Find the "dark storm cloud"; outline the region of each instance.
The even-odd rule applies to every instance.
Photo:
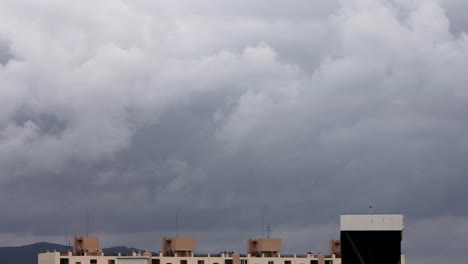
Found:
[[[210,1],[142,1],[124,1],[80,2],[70,4],[5,1],[0,4],[0,39],[5,39],[11,59],[0,70],[0,207],[9,214],[0,219],[0,237],[5,245],[14,240],[18,244],[39,240],[62,241],[65,233],[84,234],[86,213],[91,216],[90,229],[103,237],[103,243],[110,246],[123,244],[156,250],[160,236],[174,235],[174,215],[179,215],[181,233],[198,236],[201,250],[244,250],[245,239],[260,235],[261,214],[273,226],[274,234],[285,238],[285,252],[327,251],[327,239],[338,237],[340,213],[366,213],[369,205],[373,205],[376,213],[404,213],[407,219],[403,247],[411,263],[437,263],[437,256],[427,259],[428,252],[437,252],[451,261],[461,261],[456,244],[468,236],[468,230],[459,229],[452,244],[450,238],[455,232],[427,234],[441,226],[461,226],[468,216],[464,207],[467,165],[464,159],[468,154],[467,91],[468,42],[463,17],[457,13],[465,4],[459,1],[298,1],[294,3],[279,1]]]
[[[0,40],[0,64],[4,65],[9,61],[15,57],[11,54],[9,46],[7,42],[1,39]]]
[[[454,34],[463,34],[468,32],[468,18],[464,14],[463,10],[468,9],[468,4],[466,1],[448,0],[440,0],[441,5],[446,12],[446,14],[450,21],[450,28]]]

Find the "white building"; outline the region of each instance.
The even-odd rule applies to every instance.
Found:
[[[382,239],[384,243],[380,246],[385,247],[385,242],[392,242],[392,249],[401,250],[400,240],[384,241],[389,231],[403,232],[403,215],[341,215],[341,233],[346,237],[339,240],[330,240],[330,251],[328,255],[316,254],[309,253],[300,255],[281,255],[282,240],[277,238],[269,238],[249,239],[247,243],[247,254],[241,254],[230,252],[222,252],[214,254],[196,254],[196,238],[182,237],[163,238],[160,253],[153,253],[148,251],[142,252],[133,252],[130,256],[119,254],[104,254],[99,245],[99,237],[75,237],[74,242],[73,252],[47,252],[38,254],[38,264],[342,264],[342,245],[343,247],[343,256],[350,256],[348,260],[343,259],[343,264],[356,263],[352,258],[356,255],[360,259],[360,263],[365,263],[364,259],[369,255],[362,256],[362,249],[373,247],[374,252],[379,252],[371,256],[374,264],[376,255],[381,259],[389,251],[375,246],[363,243],[356,246],[352,240],[377,234],[377,238]],[[397,258],[401,264],[405,264],[405,257],[399,252]],[[345,238],[345,245],[341,244]],[[384,229],[384,233],[379,232]]]
[[[319,254],[315,255],[310,253],[301,255],[281,255],[282,239],[272,238],[248,239],[248,254],[240,254],[233,252],[222,252],[214,254],[195,254],[196,245],[195,238],[182,237],[164,238],[163,237],[161,251],[156,254],[149,252],[135,252],[129,256],[120,254],[114,255],[110,255],[104,254],[99,246],[99,239],[96,237],[75,237],[74,247],[73,252],[52,252],[40,253],[38,256],[38,264],[341,264],[341,259],[335,254],[325,255]]]

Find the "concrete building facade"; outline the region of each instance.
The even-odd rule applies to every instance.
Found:
[[[263,238],[249,239],[247,242],[247,254],[241,254],[234,252],[221,252],[213,254],[203,254],[195,253],[196,247],[196,242],[195,238],[187,237],[177,237],[163,238],[161,241],[161,250],[157,253],[153,253],[148,251],[140,252],[134,252],[130,255],[116,254],[105,254],[99,245],[99,237],[74,237],[73,249],[68,252],[52,252],[40,253],[38,256],[38,264],[349,264],[364,264],[368,262],[356,262],[351,258],[346,261],[342,261],[342,242],[339,240],[330,240],[330,252],[326,255],[309,253],[305,254],[281,255],[282,240],[278,238]],[[366,230],[367,217],[362,221],[360,217],[350,219],[342,218],[341,231],[348,231],[356,229],[361,230]],[[398,218],[389,227],[387,221],[391,221],[387,218],[382,218],[376,217],[377,221],[372,220],[371,227],[367,227],[367,229],[373,230],[374,227],[379,229],[391,227],[398,224]],[[405,264],[404,256],[401,255],[399,264]]]
[[[379,215],[370,214],[366,215],[342,215],[340,219],[340,239],[341,247],[340,252],[343,264],[399,264],[405,262],[404,257],[401,253],[401,248],[402,234],[404,227],[403,215],[399,214],[392,214]]]
[[[52,252],[40,253],[38,256],[38,264],[341,264],[341,259],[334,254],[327,255],[307,253],[309,254],[280,255],[282,239],[274,238],[269,238],[249,239],[247,245],[248,254],[240,254],[233,252],[223,252],[212,254],[197,254],[193,252],[196,248],[195,238],[185,237],[181,237],[163,238],[160,253],[142,252],[135,252],[129,256],[120,254],[114,255],[104,254],[98,245],[99,241],[97,237],[75,237],[75,241],[73,251],[65,252]]]

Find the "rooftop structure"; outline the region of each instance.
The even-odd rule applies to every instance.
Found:
[[[389,264],[404,263],[404,256],[401,255],[401,248],[402,232],[404,228],[403,215],[399,214],[383,214],[379,215],[369,214],[367,215],[341,215],[340,221],[341,255],[343,264],[368,263]]]
[[[195,238],[189,237],[173,237],[171,238],[163,238],[162,241],[161,252],[162,252],[164,256],[184,256],[184,257],[192,255],[196,248],[196,243]]]
[[[405,263],[404,257],[401,253],[399,241],[394,239],[393,233],[379,233],[383,229],[387,232],[401,232],[403,225],[402,217],[395,215],[373,215],[371,220],[370,216],[355,215],[351,216],[341,216],[341,240],[330,240],[330,251],[328,255],[308,253],[304,254],[281,254],[282,242],[281,238],[261,238],[247,239],[247,254],[239,254],[232,251],[228,252],[224,251],[212,254],[205,254],[195,253],[196,247],[196,239],[192,237],[179,237],[161,238],[161,250],[157,253],[147,251],[135,252],[129,255],[117,254],[105,254],[100,247],[98,237],[75,237],[73,251],[63,252],[47,252],[38,254],[38,264],[329,264],[396,263],[386,261],[385,258],[391,255],[392,261],[398,259],[401,264]],[[392,238],[389,250],[361,251],[369,247],[366,239],[368,234],[373,234],[372,238],[374,242],[381,238]],[[382,244],[378,244],[376,248],[385,248]],[[355,232],[370,232],[363,235]],[[369,256],[369,252],[379,253]],[[396,253],[400,254],[395,258]],[[367,261],[370,257],[371,262]]]
[[[368,214],[364,215],[340,215],[340,231],[377,231],[381,230],[392,231],[404,231],[404,226],[403,215],[399,214]]]
[[[282,240],[278,238],[261,238],[257,239],[250,239],[248,240],[247,251],[250,255],[258,257],[277,257],[282,248]]]
[[[97,256],[102,254],[102,250],[99,246],[99,238],[94,236],[89,236],[85,237],[79,236],[80,237],[75,237],[74,242],[73,253],[76,255],[95,255]]]

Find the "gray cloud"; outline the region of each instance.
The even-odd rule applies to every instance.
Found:
[[[278,1],[245,2],[209,1],[203,4],[190,1],[142,1],[82,2],[70,4],[3,1],[0,5],[0,39],[5,39],[11,58],[0,69],[0,208],[10,213],[0,220],[0,237],[5,245],[12,241],[19,244],[45,239],[61,242],[65,233],[83,233],[85,212],[91,215],[91,231],[101,235],[106,245],[123,244],[156,250],[160,236],[173,234],[175,214],[181,215],[181,233],[198,236],[203,251],[227,249],[243,251],[244,239],[259,235],[260,213],[273,225],[274,234],[285,238],[285,250],[292,253],[326,251],[328,239],[338,236],[340,213],[363,213],[371,203],[378,213],[404,213],[408,222],[403,245],[411,263],[437,263],[436,252],[448,261],[462,261],[456,245],[468,234],[461,231],[451,243],[453,232],[443,233],[440,226],[461,226],[468,213],[464,207],[467,165],[463,158],[468,154],[466,70],[468,62],[468,44],[463,16],[456,12],[465,5],[460,1],[299,1],[295,4]],[[430,229],[439,229],[438,241],[427,242]]]
[[[467,9],[468,5],[465,1],[447,0],[443,0],[439,2],[446,12],[446,14],[450,21],[450,27],[451,31],[455,34],[460,34],[467,33],[468,29],[468,20],[464,14],[462,10]]]
[[[7,63],[12,59],[14,58],[10,51],[9,46],[7,42],[1,39],[0,40],[0,64],[4,66]]]

